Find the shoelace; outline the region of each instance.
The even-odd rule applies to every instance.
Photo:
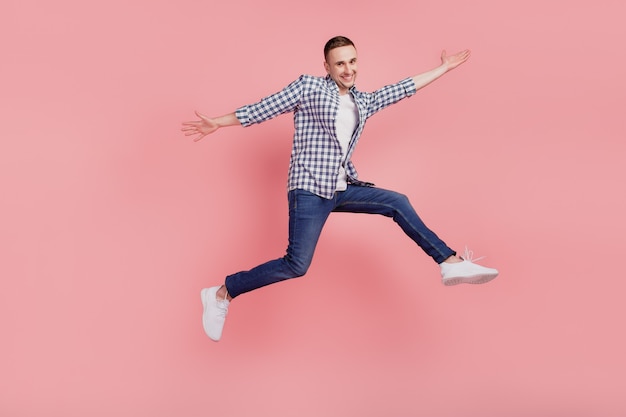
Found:
[[[465,249],[464,254],[461,258],[468,261],[473,263],[474,262],[479,260],[485,258],[485,256],[480,257],[475,259],[473,259],[473,251],[469,250],[467,246],[465,246]]]
[[[228,310],[229,303],[225,296],[223,300],[218,300],[217,302],[217,306],[219,310],[218,314],[221,318],[225,318],[227,314]]]
[[[226,318],[226,316],[228,312],[229,301],[227,299],[228,292],[221,301],[218,299],[216,304],[219,310],[218,315],[221,318]]]
[[[224,318],[226,317],[228,310],[228,305],[226,304],[222,301],[218,301],[217,304],[218,309],[219,311],[218,313],[219,317]]]

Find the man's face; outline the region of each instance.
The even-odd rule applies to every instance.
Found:
[[[351,45],[338,47],[329,51],[324,64],[326,71],[335,82],[339,88],[340,94],[345,94],[354,85],[357,72],[357,53],[355,47]]]

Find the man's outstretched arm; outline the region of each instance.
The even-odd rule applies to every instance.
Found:
[[[470,50],[465,50],[453,55],[448,56],[444,50],[441,55],[441,65],[431,70],[412,77],[417,89],[418,90],[431,83],[449,71],[457,67],[469,59],[470,54]]]
[[[241,125],[234,112],[226,115],[214,118],[210,118],[196,111],[195,114],[201,119],[198,121],[183,122],[183,126],[182,131],[185,132],[185,136],[197,136],[192,140],[197,141],[202,139],[206,136],[213,133],[222,127]]]
[[[186,136],[196,136],[193,141],[198,141],[222,127],[239,125],[245,127],[266,121],[286,112],[292,112],[296,109],[303,92],[305,82],[306,84],[305,76],[301,76],[282,90],[264,98],[256,103],[244,106],[239,108],[234,112],[215,118],[210,118],[196,111],[196,115],[201,119],[197,121],[184,122],[182,130]]]

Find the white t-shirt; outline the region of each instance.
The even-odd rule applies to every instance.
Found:
[[[351,94],[347,93],[339,96],[340,100],[340,104],[336,122],[336,132],[342,151],[342,163],[339,172],[337,182],[337,191],[344,191],[347,187],[347,177],[345,169],[346,158],[348,147],[355,129],[356,129],[358,121],[358,109]]]

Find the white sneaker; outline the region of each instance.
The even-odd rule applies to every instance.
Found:
[[[217,287],[206,288],[201,290],[201,298],[203,306],[203,315],[202,319],[203,323],[203,327],[205,332],[209,338],[216,342],[220,340],[228,310],[229,303],[228,299],[218,300],[216,295],[221,286],[215,286]]]
[[[482,284],[490,281],[498,276],[498,271],[495,269],[486,267],[473,263],[472,256],[472,252],[467,250],[467,247],[462,262],[454,263],[446,263],[444,262],[440,264],[442,277],[442,283],[447,286],[457,285],[462,283],[475,284]]]

